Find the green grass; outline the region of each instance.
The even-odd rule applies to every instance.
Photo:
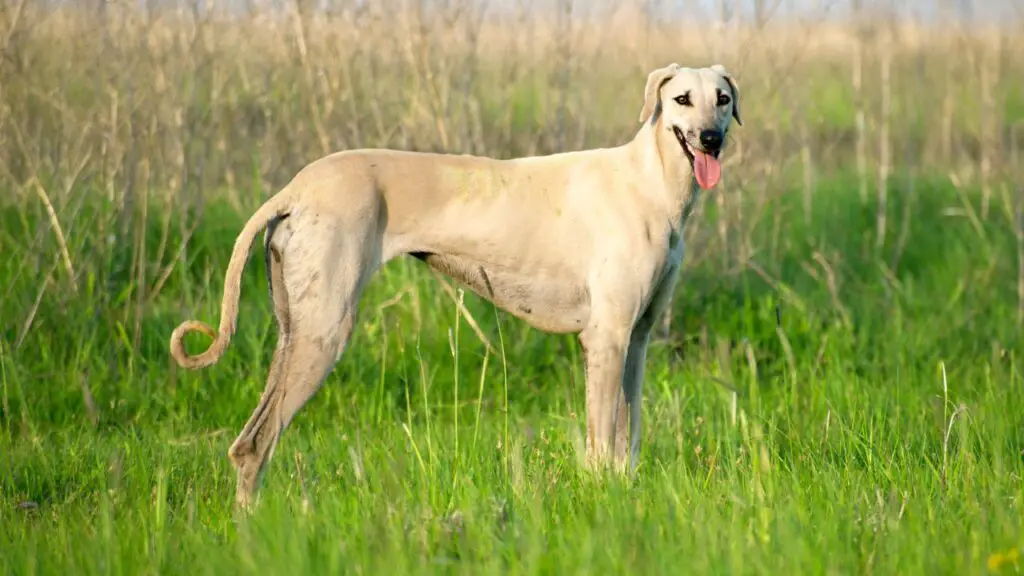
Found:
[[[821,181],[810,220],[805,221],[799,193],[785,195],[752,230],[757,272],[725,273],[718,257],[687,270],[674,305],[672,333],[652,345],[646,378],[644,443],[640,470],[634,479],[591,476],[579,466],[584,410],[580,349],[572,337],[543,335],[467,294],[467,306],[496,350],[490,354],[431,276],[418,263],[392,262],[370,287],[349,353],[284,435],[265,479],[259,506],[251,517],[235,517],[231,506],[235,481],[225,452],[258,400],[275,335],[259,250],[247,267],[239,332],[220,364],[194,374],[173,370],[165,348],[171,329],[187,317],[217,321],[222,274],[234,236],[247,215],[211,199],[184,258],[140,316],[131,247],[119,251],[88,231],[109,212],[96,193],[74,214],[64,212],[79,277],[77,295],[70,295],[67,275],[59,265],[19,349],[14,349],[54,254],[41,209],[7,207],[0,217],[0,507],[0,565],[7,574],[461,573],[980,574],[999,556],[1023,546],[1024,440],[1020,329],[1017,322],[1015,237],[1000,202],[982,227],[946,209],[978,205],[939,179],[892,190],[888,240],[881,252],[874,250],[874,206],[858,202],[855,179]],[[165,214],[153,209],[145,232],[149,287],[182,240],[177,214],[170,221],[162,261],[159,252]],[[83,382],[96,398],[96,425],[82,403]],[[911,202],[905,247],[898,248],[903,209]],[[815,254],[823,255],[837,281],[831,290]],[[1021,567],[1010,561],[997,570],[1011,574]]]

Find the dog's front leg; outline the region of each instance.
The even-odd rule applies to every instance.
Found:
[[[617,465],[624,468],[628,465],[630,472],[637,467],[641,442],[642,392],[647,351],[651,330],[638,326],[632,334],[627,352],[616,421],[614,457]]]
[[[617,419],[622,391],[623,379],[629,336],[628,330],[586,330],[579,339],[585,351],[587,428],[586,461],[589,468],[599,468],[607,465],[616,444]]]

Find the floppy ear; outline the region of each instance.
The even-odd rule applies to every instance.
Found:
[[[649,73],[645,88],[645,99],[640,113],[639,122],[643,123],[654,113],[660,100],[660,90],[663,85],[674,77],[680,68],[678,64],[672,63],[665,67],[653,71]]]
[[[715,64],[709,68],[722,76],[730,86],[733,101],[732,114],[737,123],[742,126],[742,122],[740,116],[740,92],[737,84],[733,78],[721,64]]]

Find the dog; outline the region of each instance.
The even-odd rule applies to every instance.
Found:
[[[413,257],[541,331],[577,335],[585,355],[586,468],[610,466],[620,471],[635,470],[641,443],[642,381],[650,332],[670,301],[683,257],[683,227],[701,192],[715,187],[721,177],[720,155],[733,120],[741,126],[738,84],[720,63],[695,70],[674,63],[648,73],[639,120],[641,127],[630,141],[620,146],[503,160],[474,156],[373,149],[341,151],[311,162],[253,214],[237,237],[226,272],[218,331],[200,321],[184,321],[170,336],[170,354],[181,368],[198,369],[219,361],[236,329],[242,272],[257,234],[265,228],[265,257],[279,334],[266,385],[255,410],[227,453],[237,473],[235,504],[249,508],[283,431],[317,390],[346,350],[356,319],[358,303],[369,280],[383,264],[403,254]],[[201,332],[214,339],[207,351],[191,356],[184,351],[183,338],[187,332]]]

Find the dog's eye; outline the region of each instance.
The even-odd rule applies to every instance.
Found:
[[[719,92],[717,100],[717,106],[726,106],[731,102],[731,98],[726,94]]]
[[[685,93],[681,95],[674,98],[675,102],[682,106],[692,106],[690,99],[689,93]]]

